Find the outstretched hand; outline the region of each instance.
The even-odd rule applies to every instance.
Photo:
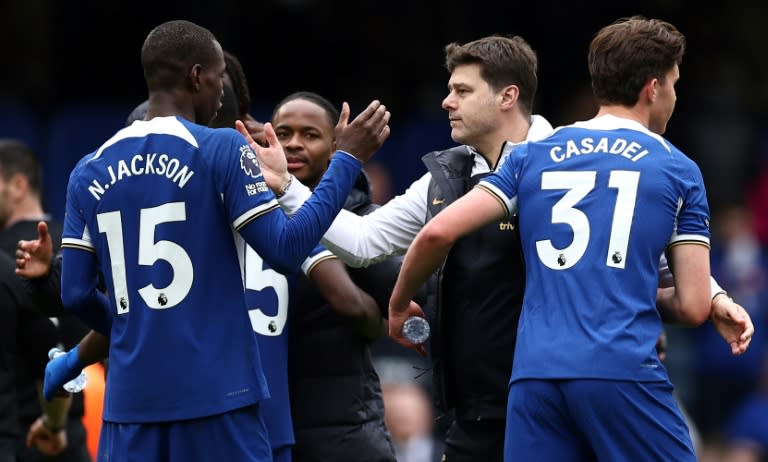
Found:
[[[287,170],[287,161],[282,146],[279,142],[271,123],[265,123],[263,127],[263,131],[266,147],[262,146],[254,140],[245,124],[238,119],[235,123],[235,128],[245,137],[251,148],[256,154],[258,158],[262,173],[269,188],[277,194],[290,179],[290,175]]]
[[[719,295],[714,299],[710,319],[718,332],[729,345],[733,355],[739,355],[745,352],[748,348],[754,333],[754,327],[751,318],[746,310],[740,305],[736,303],[729,297],[725,295]]]
[[[416,344],[410,341],[403,336],[403,326],[405,322],[409,317],[414,316],[425,317],[423,310],[416,302],[410,301],[408,307],[404,309],[397,309],[390,304],[388,318],[388,332],[390,337],[397,343],[405,347],[413,349],[419,353],[423,357],[427,356],[426,347],[422,344]]]
[[[353,155],[362,162],[367,162],[381,146],[390,134],[389,122],[391,114],[377,99],[369,104],[367,108],[354,119],[351,123],[349,122],[350,110],[348,103],[344,102],[338,123],[335,128],[335,135],[338,149]]]
[[[16,274],[28,279],[33,279],[42,277],[48,274],[51,266],[51,261],[53,254],[53,246],[51,237],[48,231],[47,222],[41,221],[37,224],[38,234],[38,239],[32,240],[20,240],[17,245],[16,258]]]

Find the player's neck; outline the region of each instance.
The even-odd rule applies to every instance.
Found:
[[[523,119],[517,119],[503,126],[485,138],[482,143],[478,143],[474,148],[493,166],[497,165],[499,159],[505,142],[519,143],[526,140],[529,129],[531,124],[529,120]]]
[[[641,124],[647,128],[649,125],[649,114],[640,107],[636,105],[631,107],[619,105],[601,105],[595,118],[606,115],[611,115],[617,117],[633,120]]]
[[[149,104],[145,120],[150,120],[156,117],[179,116],[195,123],[194,110],[190,107],[184,107],[180,99],[174,94],[166,92],[154,92],[149,95]]]

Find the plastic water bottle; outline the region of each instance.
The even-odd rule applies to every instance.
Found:
[[[75,378],[71,380],[63,385],[64,390],[70,393],[77,393],[82,391],[85,387],[87,383],[87,376],[84,371],[81,371],[79,375]],[[53,359],[59,356],[67,354],[59,348],[54,347],[49,350],[48,355],[49,359]]]
[[[403,336],[414,344],[422,344],[430,337],[430,325],[424,318],[417,316],[411,316],[403,323]]]

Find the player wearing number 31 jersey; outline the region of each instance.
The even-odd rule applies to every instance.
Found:
[[[478,186],[437,215],[420,233],[408,251],[390,301],[390,317],[418,310],[409,299],[458,238],[506,215],[517,213],[526,271],[526,283],[507,404],[504,461],[541,461],[632,460],[695,461],[688,430],[672,394],[672,386],[655,349],[664,319],[690,325],[702,324],[711,313],[709,269],[709,213],[702,176],[697,165],[662,137],[676,101],[675,86],[684,49],[684,38],[670,23],[633,16],[601,29],[591,44],[589,62],[593,88],[601,107],[595,118],[556,130],[548,138],[518,145],[497,172],[480,181]],[[676,287],[657,290],[659,257],[667,251]]]
[[[481,181],[479,186],[497,197],[511,213],[518,209],[523,250],[526,256],[526,279],[535,283],[527,284],[512,371],[512,381],[530,378],[593,378],[650,381],[667,379],[666,372],[654,349],[661,326],[656,304],[659,257],[668,245],[697,241],[706,246],[709,242],[708,209],[702,177],[697,166],[663,138],[650,132],[638,123],[609,115],[556,130],[551,136],[539,142],[520,145],[497,174]]]

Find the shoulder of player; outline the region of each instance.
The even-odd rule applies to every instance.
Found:
[[[96,155],[96,151],[89,153],[84,156],[77,162],[73,168],[70,173],[70,184],[74,181],[80,176],[82,171],[90,160]]]
[[[200,128],[191,134],[198,140],[198,145],[200,149],[204,149],[213,147],[215,153],[227,155],[233,154],[242,155],[244,151],[252,151],[245,138],[237,131],[231,128],[213,128],[198,126]]]

